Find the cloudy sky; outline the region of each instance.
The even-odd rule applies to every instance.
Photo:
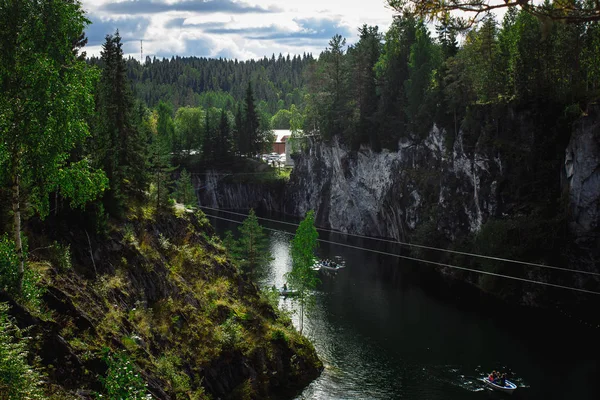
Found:
[[[87,30],[88,42],[87,55],[98,55],[106,34],[119,30],[124,42],[124,52],[129,55],[140,58],[140,40],[143,39],[144,56],[169,57],[173,55],[188,56],[235,58],[241,60],[281,54],[299,54],[312,52],[316,56],[326,47],[330,38],[337,33],[347,37],[350,44],[356,41],[357,28],[363,24],[378,25],[384,32],[391,22],[393,13],[386,5],[385,0],[162,0],[80,0],[92,24]]]

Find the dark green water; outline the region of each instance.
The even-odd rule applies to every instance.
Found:
[[[598,384],[600,376],[600,329],[582,328],[579,324],[552,314],[523,308],[507,308],[482,298],[460,286],[448,286],[424,273],[415,272],[418,266],[390,257],[334,245],[320,244],[319,257],[342,260],[347,268],[331,275],[322,275],[322,284],[316,294],[316,305],[305,321],[304,333],[312,340],[325,367],[322,375],[304,390],[297,399],[502,399],[508,396],[485,389],[480,379],[492,369],[509,371],[519,388],[512,397],[518,399],[600,399]],[[264,284],[281,287],[284,282],[283,276],[291,267],[289,252],[290,235],[271,232],[270,237],[274,260]],[[236,229],[234,224],[212,219],[218,232]],[[270,223],[263,224],[270,228],[293,232],[293,227]],[[289,299],[281,299],[281,307],[294,311],[296,305]],[[332,236],[327,239],[348,243],[343,236]],[[357,245],[366,246],[370,244],[351,241]],[[297,314],[291,317],[297,323]]]

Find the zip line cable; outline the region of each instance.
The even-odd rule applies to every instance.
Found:
[[[451,250],[422,245],[415,244],[393,240],[378,238],[363,235],[347,233],[318,227],[315,229],[326,232],[345,235],[360,238],[407,246],[417,248],[468,256],[490,260],[506,262],[523,265],[569,272],[596,276],[600,276],[600,273],[546,265],[522,261],[484,255]],[[246,214],[203,206],[199,206],[199,208],[204,208],[215,211],[219,211],[241,216],[247,217]],[[298,224],[265,218],[257,217],[257,219],[299,227]]]
[[[433,261],[425,260],[407,256],[360,247],[321,239],[317,239],[317,241],[359,250],[371,252],[379,254],[408,260],[418,262],[467,271],[477,273],[503,278],[552,287],[557,288],[571,290],[589,294],[600,295],[600,292],[566,286],[546,282],[538,281],[507,275],[490,272],[452,265]],[[206,214],[206,216],[238,224],[242,224],[243,222],[213,215]],[[295,235],[292,233],[275,229],[262,227],[264,229],[269,231],[280,232],[289,235]]]

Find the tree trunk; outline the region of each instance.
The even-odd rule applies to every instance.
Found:
[[[13,174],[12,197],[13,222],[14,226],[14,233],[15,245],[18,258],[19,261],[17,279],[17,285],[18,293],[22,292],[24,272],[24,261],[21,237],[21,225],[20,202],[20,191],[19,176],[15,171]]]
[[[303,325],[304,307],[304,300],[301,300],[301,305],[300,322],[300,333],[302,333],[303,329]]]

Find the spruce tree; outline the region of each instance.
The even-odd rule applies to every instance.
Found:
[[[238,155],[246,154],[247,149],[246,144],[246,140],[243,119],[242,103],[239,103],[236,112],[235,119],[234,142],[235,142],[234,149],[235,154]]]
[[[98,120],[95,139],[93,143],[97,162],[105,171],[109,179],[110,188],[104,196],[104,206],[112,214],[117,215],[121,214],[125,197],[135,194],[139,196],[147,187],[146,142],[141,136],[139,130],[132,123],[134,118],[133,111],[133,100],[130,92],[126,66],[123,54],[121,39],[118,31],[113,35],[107,35],[101,54],[103,65],[98,89],[97,102],[97,110]]]
[[[376,86],[375,65],[380,57],[381,49],[381,37],[377,27],[372,27],[364,25],[359,29],[360,39],[352,52],[353,57],[354,91],[354,96],[358,101],[358,113],[359,117],[357,129],[357,136],[353,142],[355,149],[360,144],[368,142],[375,151],[379,151],[381,147],[379,137],[376,121],[374,115],[377,109],[378,97]]]
[[[228,158],[231,153],[232,140],[231,139],[231,132],[228,115],[226,111],[222,108],[221,112],[217,145],[216,149],[217,157],[222,160]]]
[[[170,144],[167,137],[159,134],[156,134],[151,145],[151,156],[150,161],[152,176],[151,180],[153,187],[152,193],[156,211],[158,213],[168,209],[170,205],[170,192],[172,184],[171,173],[175,170],[171,165],[171,159]]]
[[[176,182],[176,189],[174,195],[176,200],[186,206],[191,207],[195,206],[197,202],[195,191],[192,182],[190,173],[185,169],[183,169],[180,174],[179,178]]]
[[[262,149],[262,142],[259,133],[260,124],[251,83],[248,83],[245,100],[245,112],[243,124],[244,139],[246,148],[245,156],[253,156],[259,153]]]
[[[259,279],[263,276],[266,267],[272,258],[269,248],[269,241],[258,221],[255,212],[251,209],[248,216],[243,223],[238,229],[240,233],[240,237],[238,241],[232,241],[231,236],[227,237],[227,242],[233,244],[229,250],[238,263],[244,273],[250,275],[255,279]]]

